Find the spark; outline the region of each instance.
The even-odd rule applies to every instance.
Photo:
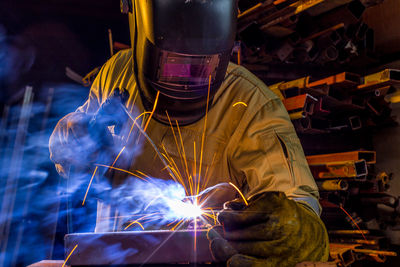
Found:
[[[159,96],[160,92],[161,91],[157,91],[156,97],[155,100],[153,107],[153,108],[149,117],[144,128],[144,132],[146,132],[148,126],[151,120],[157,106]]]
[[[165,161],[162,156],[157,147],[151,139],[146,133],[139,125],[135,124],[133,125],[137,125],[138,130],[143,134],[153,148],[159,158],[164,165],[165,166],[166,166],[168,171],[173,178],[174,175]],[[124,109],[124,110],[130,119],[135,122],[135,120],[131,114],[129,112],[124,105],[121,104],[122,109]]]
[[[169,121],[170,125],[173,135],[177,149],[180,157],[182,167],[184,165],[183,162],[183,158],[181,152],[181,148],[179,146],[176,135],[175,134],[175,133],[171,120],[167,111],[166,110],[166,114]],[[166,151],[165,148],[163,144],[163,146],[165,151]],[[166,152],[167,154],[168,156],[168,153]]]
[[[133,216],[141,216],[141,217],[135,220],[126,226],[124,229],[125,230],[131,226],[136,223],[137,224],[144,230],[144,229],[143,225],[138,221],[150,220],[148,222],[155,218],[155,219],[159,219],[161,217],[159,216],[155,216],[161,214],[159,213],[149,213],[151,214],[147,214],[143,215],[144,216],[137,214]],[[121,216],[120,216],[121,218],[123,217]],[[125,217],[127,216],[122,216]]]
[[[238,105],[242,105],[246,107],[247,107],[247,104],[243,102],[239,101],[239,102],[234,103],[232,107],[234,107]]]
[[[125,230],[134,224],[138,224],[142,229],[143,231],[144,229],[144,228],[142,224],[136,220],[136,221],[131,222],[131,223],[124,228],[124,230]]]
[[[143,112],[133,120],[131,128],[127,138],[127,143],[129,139],[134,127],[135,126],[137,122],[136,122],[138,119],[146,114],[150,114],[152,112],[148,112],[147,111]],[[138,124],[137,126],[139,127]]]
[[[194,171],[193,171],[195,182],[195,184],[199,186],[200,182],[200,175],[196,175],[196,143],[194,140],[193,145],[194,147],[193,148],[194,166],[193,167]],[[196,190],[196,196],[198,193],[197,188]]]
[[[182,150],[183,160],[185,164],[187,175],[190,179],[190,174],[188,166],[187,159],[184,146],[182,137],[178,121],[176,121],[176,124],[178,132],[181,145]],[[190,192],[193,193],[192,189],[191,188]],[[189,185],[190,187],[190,184]]]
[[[135,93],[135,95],[131,105],[131,111],[132,113],[135,106],[136,101],[138,94],[138,90],[136,90]]]
[[[176,231],[174,230],[185,220],[183,219],[179,221],[175,226],[171,228],[172,231]]]
[[[149,181],[146,179],[145,179],[134,173],[123,169],[111,166],[102,164],[94,164],[97,166],[108,168],[116,170],[123,172],[124,172],[140,179],[145,181]]]
[[[82,204],[82,206],[84,206],[86,198],[87,198],[88,192],[91,186],[91,184],[96,173],[98,169],[98,166],[96,166],[91,178],[85,194]]]
[[[207,166],[204,177],[205,177],[205,183],[204,181],[203,186],[201,190],[207,189],[206,188],[206,187],[211,177],[212,170],[210,173],[210,175],[208,175],[209,167],[212,166],[213,166],[214,161],[216,157],[216,153],[214,153],[213,156],[211,163],[209,166]]]
[[[113,167],[117,161],[124,150],[125,150],[126,146],[124,146],[118,154],[111,166]]]
[[[138,170],[136,170],[136,172],[143,176],[144,177],[145,177],[150,180],[152,179],[149,177],[149,176],[142,172]]]
[[[349,217],[354,224],[360,231],[364,239],[367,240],[360,227],[359,226],[348,212],[343,208],[342,204],[339,205],[341,206],[339,206],[342,211]]]
[[[146,211],[151,205],[152,204],[154,204],[152,203],[159,199],[163,197],[160,195],[156,197],[147,204],[147,206],[142,210]]]
[[[94,177],[95,177],[95,175],[98,169],[98,167],[97,165],[93,173],[88,186],[82,203],[82,206],[84,206],[85,202],[86,199],[90,188]],[[114,167],[115,164],[122,153],[125,149],[126,147],[124,146],[119,153],[112,164],[111,167]]]
[[[175,174],[175,177],[172,177],[176,182],[182,185],[185,191],[186,195],[190,195],[189,194],[188,190],[185,184],[177,166],[173,159],[169,157],[168,153],[163,145],[163,148],[166,154],[163,154],[163,155],[169,163],[173,165],[174,166],[170,166],[171,171]],[[175,178],[176,176],[176,180]]]
[[[239,67],[241,64],[241,48],[239,47],[237,55],[237,60]]]
[[[60,267],[65,267],[66,262],[67,262],[72,254],[75,250],[77,248],[78,244],[76,245],[75,246],[69,254],[65,260],[62,266]]]
[[[178,121],[174,121],[176,122],[176,126],[180,140],[180,146],[178,140],[178,139],[173,126],[172,122],[168,113],[168,111],[166,111],[166,113],[171,129],[174,139],[179,156],[180,161],[182,166],[186,172],[187,177],[186,181],[188,182],[189,188],[188,188],[186,183],[183,181],[183,177],[180,172],[174,160],[171,158],[166,150],[164,145],[163,144],[163,148],[167,156],[170,160],[166,159],[170,162],[171,162],[175,169],[178,173],[179,181],[184,188],[186,192],[190,192],[186,194],[189,195],[193,195],[192,178],[190,174],[187,162],[186,155],[184,148],[183,141]]]
[[[215,214],[214,210],[212,208],[208,208],[206,209],[210,209],[210,210],[212,214],[205,213],[207,212],[205,210],[203,214],[208,217],[212,219],[213,219],[214,223],[215,226],[217,223],[217,216]]]
[[[243,194],[238,187],[231,182],[228,183],[240,194],[240,195],[244,201],[246,205],[247,207],[248,205],[248,203],[246,199]]]
[[[177,219],[171,222],[166,225],[168,227],[175,223],[177,221],[179,221]]]
[[[206,109],[204,121],[203,131],[201,144],[200,155],[199,171],[199,175],[201,176],[201,172],[203,156],[204,146],[206,129],[207,127],[208,111],[209,99],[210,95],[211,79],[211,75],[209,75],[209,79],[207,96]],[[198,192],[197,193],[198,195]]]

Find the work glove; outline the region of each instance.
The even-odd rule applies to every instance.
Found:
[[[73,167],[75,171],[83,172],[95,162],[99,163],[108,164],[120,150],[119,146],[115,144],[113,136],[109,130],[108,126],[114,126],[114,131],[117,135],[122,126],[129,117],[121,105],[128,99],[128,93],[124,90],[121,94],[117,87],[111,97],[110,95],[95,114],[90,114],[75,112],[69,114],[61,119],[58,123],[50,138],[49,146],[51,159],[56,165],[57,171],[66,178],[69,174],[69,170]]]
[[[261,266],[265,267],[276,266],[282,267],[293,266],[300,262],[307,261],[327,261],[329,253],[328,236],[324,224],[312,210],[304,205],[289,199],[281,192],[267,192],[251,197],[247,206],[243,201],[238,199],[225,203],[224,208],[218,215],[218,220],[221,225],[215,226],[208,231],[208,237],[212,254],[217,262],[227,261],[227,266],[234,267]]]

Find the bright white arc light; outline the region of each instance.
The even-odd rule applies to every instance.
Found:
[[[201,207],[195,204],[181,201],[172,201],[168,204],[170,204],[171,211],[173,212],[176,217],[176,218],[183,219],[195,218],[200,217],[203,213]]]

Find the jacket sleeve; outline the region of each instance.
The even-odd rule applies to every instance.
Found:
[[[248,198],[260,193],[267,191],[283,191],[289,198],[303,203],[314,210],[319,216],[320,212],[320,206],[318,202],[319,195],[317,187],[308,166],[302,147],[286,110],[279,98],[273,98],[268,101],[252,115],[245,119],[248,123],[243,124],[239,130],[240,133],[234,142],[235,144],[231,154],[230,163],[232,175],[238,178],[237,180],[242,181],[242,187]]]

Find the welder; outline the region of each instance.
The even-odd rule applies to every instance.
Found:
[[[184,173],[187,166],[197,165],[198,177],[210,176],[202,181],[202,187],[208,187],[223,182],[231,182],[239,187],[248,201],[248,206],[233,194],[225,197],[233,201],[226,202],[218,217],[220,225],[209,230],[210,247],[216,261],[227,261],[228,266],[292,266],[301,261],[326,261],[328,257],[328,238],[326,230],[319,216],[318,191],[307,164],[301,145],[282,102],[265,84],[244,68],[229,62],[235,37],[237,10],[237,0],[123,0],[121,4],[122,10],[129,14],[130,31],[132,48],[116,53],[101,69],[90,90],[89,98],[85,104],[59,121],[50,139],[51,158],[62,175],[68,176],[71,169],[93,169],[94,163],[102,160],[133,172],[137,170],[152,177],[170,178],[167,170],[148,141],[137,142],[132,125],[118,109],[108,107],[110,100],[118,98],[131,113],[135,114],[151,140],[179,164],[183,153],[185,158],[180,167]],[[111,214],[99,205],[102,215],[98,215],[96,230],[110,230],[103,219]],[[125,176],[114,172],[112,179],[113,187],[123,184]],[[115,160],[123,144],[128,144],[120,159]]]

